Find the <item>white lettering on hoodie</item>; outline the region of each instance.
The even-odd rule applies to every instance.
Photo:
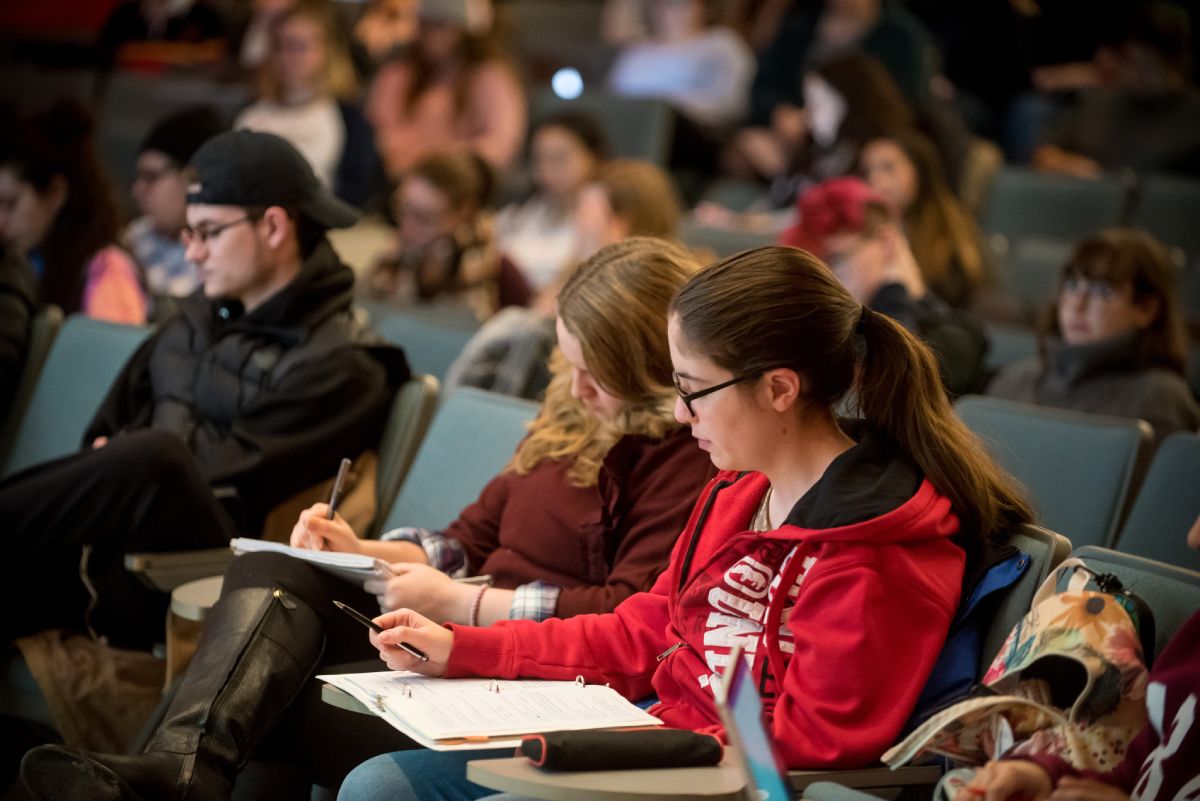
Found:
[[[740,643],[753,668],[769,607],[776,594],[779,576],[775,569],[756,560],[753,556],[746,555],[725,571],[723,578],[724,586],[715,586],[709,591],[708,600],[711,610],[706,620],[703,638],[705,659],[714,676],[721,673],[727,665],[732,648]],[[802,569],[788,593],[788,600],[792,600],[797,596],[804,577],[817,560],[814,556],[805,557]],[[794,647],[786,627],[790,609],[786,608],[782,612],[779,635],[781,648],[790,653]],[[793,547],[779,567],[779,572],[783,571],[796,551]],[[703,676],[701,683],[703,687],[710,676]]]

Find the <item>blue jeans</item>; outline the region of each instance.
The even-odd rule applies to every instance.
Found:
[[[511,757],[514,752],[510,749],[446,752],[418,749],[391,753],[374,757],[360,764],[345,778],[338,795],[338,801],[471,801],[497,795],[495,791],[470,782],[466,777],[466,763],[471,760]]]

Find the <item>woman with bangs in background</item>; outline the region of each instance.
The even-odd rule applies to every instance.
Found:
[[[1200,408],[1185,382],[1186,342],[1174,274],[1166,249],[1148,234],[1128,229],[1108,229],[1079,243],[1061,272],[1057,301],[1046,310],[1039,355],[1004,367],[988,386],[987,395],[1078,411],[1145,419],[1153,427],[1156,443],[1177,430],[1196,430],[1200,423]]]

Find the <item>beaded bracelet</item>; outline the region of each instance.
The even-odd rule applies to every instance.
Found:
[[[483,597],[485,593],[489,588],[489,584],[482,584],[473,598],[467,622],[468,626],[475,627],[479,625],[479,614]]]

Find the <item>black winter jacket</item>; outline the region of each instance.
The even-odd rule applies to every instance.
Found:
[[[0,421],[5,419],[21,376],[28,346],[31,322],[36,312],[36,279],[28,264],[8,248],[0,247]]]
[[[352,457],[377,445],[396,389],[411,376],[403,351],[378,339],[354,318],[351,308],[354,274],[338,260],[328,242],[319,244],[294,281],[246,315],[238,303],[205,298],[202,288],[181,302],[176,313],[130,358],[85,434],[85,446],[96,437],[147,427],[174,432],[187,443],[204,475],[222,497],[245,534],[258,535],[267,511],[297,492],[334,474],[342,456]]]

